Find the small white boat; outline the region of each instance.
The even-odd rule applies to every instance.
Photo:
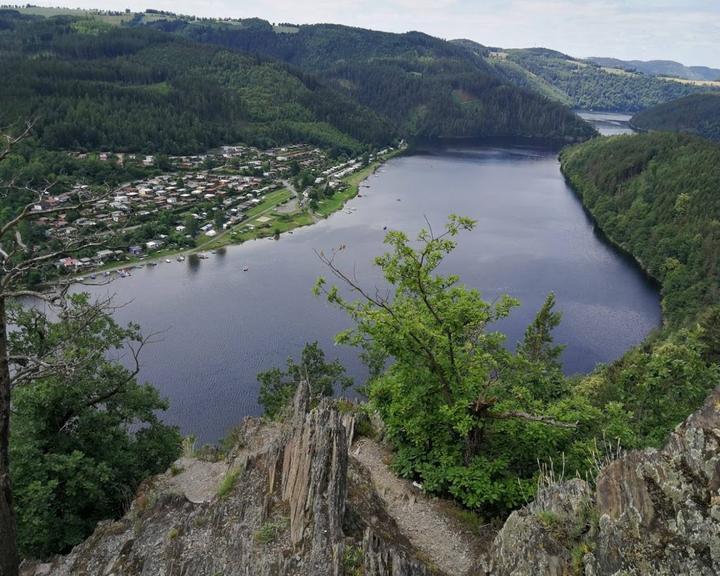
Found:
[[[167,263],[171,263],[171,260],[170,259],[166,259],[165,262]]]
[[[248,266],[244,266],[243,269],[244,272],[246,272],[250,269],[249,268]]]
[[[185,257],[183,256],[178,256],[177,259],[178,262],[183,262],[185,259]]]

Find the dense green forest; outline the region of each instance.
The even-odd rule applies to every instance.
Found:
[[[684,132],[698,135],[707,138],[720,141],[720,94],[699,94],[689,96],[663,104],[657,106],[636,114],[631,120],[631,125],[636,128],[642,130]]]
[[[663,304],[666,320],[674,325],[696,318],[698,312],[720,300],[720,146],[696,137],[665,133],[652,133],[641,135],[594,140],[582,146],[568,149],[561,154],[563,171],[605,233],[613,240],[636,257],[647,271],[662,284]]]
[[[243,141],[264,146],[291,141],[303,141],[355,152],[365,144],[384,145],[394,136],[389,123],[347,97],[299,73],[291,71],[284,64],[195,43],[179,37],[150,29],[118,28],[97,21],[60,17],[48,19],[18,17],[13,11],[0,12],[0,71],[6,84],[0,95],[0,124],[7,125],[24,118],[37,118],[35,131],[42,145],[51,148],[132,150],[153,153],[177,153],[203,150],[224,142]]]
[[[620,69],[607,68],[548,49],[535,48],[495,51],[490,53],[487,59],[505,77],[519,85],[540,90],[548,96],[579,109],[629,112],[635,112],[694,93],[705,92],[713,88],[692,85]]]
[[[301,141],[355,153],[367,145],[383,146],[399,136],[417,138],[516,136],[574,141],[590,137],[594,130],[562,106],[498,78],[484,61],[456,45],[418,33],[395,35],[337,26],[303,26],[291,33],[279,33],[265,21],[247,20],[241,25],[206,21],[191,22],[176,18],[154,20],[143,25],[141,19],[116,27],[100,19],[61,16],[45,18],[4,10],[0,12],[0,70],[8,87],[0,93],[0,124],[8,125],[22,118],[37,117],[36,132],[43,147],[59,149],[103,149],[174,153],[203,150],[224,142],[242,141],[262,146]]]
[[[561,106],[530,90],[520,89],[500,76],[484,59],[463,47],[417,32],[394,34],[336,25],[273,26],[263,20],[247,20],[237,24],[170,19],[151,22],[147,25],[203,42],[216,44],[246,53],[252,53],[278,59],[316,75],[323,81],[387,118],[404,137],[431,138],[470,138],[508,136],[570,140],[588,138],[594,131]]]

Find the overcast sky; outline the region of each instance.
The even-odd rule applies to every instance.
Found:
[[[541,46],[556,49],[577,57],[608,56],[626,59],[673,59],[688,65],[704,65],[720,67],[720,0],[322,0],[33,0],[34,5],[141,10],[153,8],[187,14],[218,17],[259,17],[274,22],[311,23],[330,22],[395,32],[418,30],[443,38],[467,38],[487,45],[507,47]]]

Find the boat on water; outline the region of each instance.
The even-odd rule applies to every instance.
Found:
[[[167,263],[171,263],[171,260],[170,259],[166,259],[165,262]]]
[[[178,256],[177,259],[178,262],[183,262],[185,259],[185,257],[183,256]]]
[[[86,280],[85,279],[84,277],[78,277],[77,280],[78,282],[82,282]]]
[[[91,274],[90,278],[93,280],[97,279],[96,278],[96,274]]]
[[[198,258],[203,259],[207,259],[208,257],[208,255],[204,253],[200,253],[199,255],[198,253]]]
[[[244,266],[243,269],[244,273],[245,272],[249,270],[249,267],[248,266]]]

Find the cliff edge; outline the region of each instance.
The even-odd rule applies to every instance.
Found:
[[[353,444],[355,418],[327,399],[311,410],[307,385],[299,386],[291,417],[283,424],[247,419],[241,428],[235,448],[217,463],[192,457],[181,458],[167,473],[144,482],[128,513],[119,521],[101,523],[92,536],[69,554],[47,563],[27,563],[22,570],[23,576],[182,576],[377,576],[554,575],[618,576],[626,574],[656,576],[684,575],[709,576],[720,573],[720,389],[714,391],[703,407],[674,430],[663,450],[633,451],[608,461],[592,483],[577,479],[543,486],[533,503],[511,514],[498,534],[466,523],[454,504],[426,496],[409,482],[394,477],[387,466],[388,452],[379,444],[364,437]]]

